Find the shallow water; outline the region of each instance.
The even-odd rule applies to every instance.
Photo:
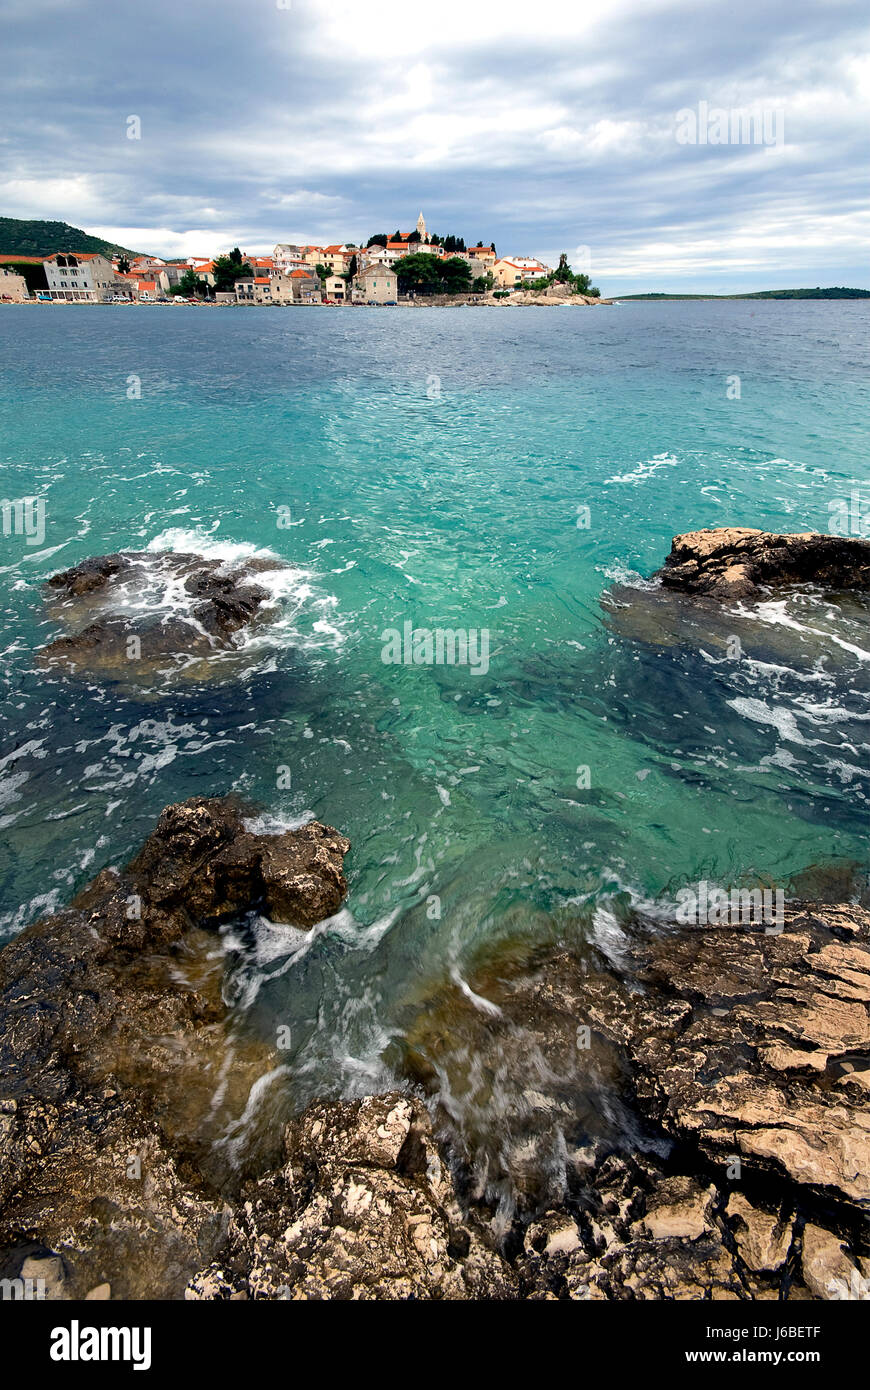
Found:
[[[862,302],[626,304],[593,310],[244,311],[9,308],[0,313],[0,444],[5,496],[47,499],[45,542],[3,537],[2,890],[0,932],[8,937],[107,864],[121,864],[139,845],[164,804],[192,795],[240,791],[277,826],[316,814],[352,839],[347,908],[309,936],[263,921],[225,931],[236,1021],[268,1040],[284,1025],[293,1039],[276,1082],[292,1106],[321,1091],[363,1092],[389,1079],[394,1046],[445,979],[459,980],[490,943],[546,937],[557,913],[582,925],[611,902],[669,900],[685,882],[787,881],[813,864],[868,867],[870,634],[866,604],[796,593],[735,614],[662,618],[659,593],[646,584],[678,532],[722,523],[825,532],[837,498],[870,505],[867,440],[870,312]],[[285,560],[273,623],[253,634],[242,662],[167,690],[89,684],[37,669],[33,651],[61,631],[40,600],[40,581],[81,558],[122,548],[187,551],[238,558],[266,550]],[[384,664],[382,633],[402,626],[488,630],[489,668]],[[737,634],[743,657],[728,657],[728,637]]]

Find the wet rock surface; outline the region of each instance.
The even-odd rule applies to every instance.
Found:
[[[276,560],[258,556],[232,564],[198,555],[169,552],[122,552],[88,559],[51,577],[45,585],[48,612],[69,631],[40,650],[40,664],[65,670],[69,674],[98,677],[133,685],[167,673],[201,679],[215,655],[237,650],[238,635],[267,619],[271,604],[270,590],[261,578],[283,566]]]
[[[196,1120],[208,1114],[221,1079],[221,1064],[230,1056],[238,1102],[275,1062],[268,1048],[241,1040],[228,1053],[218,945],[213,929],[221,920],[274,904],[282,920],[304,927],[336,911],[347,889],[341,864],[349,842],[318,822],[271,837],[246,831],[241,810],[230,801],[196,798],[166,809],[137,857],[120,874],[106,869],[74,899],[69,909],[32,925],[0,952],[0,1259],[4,1277],[19,1277],[15,1263],[35,1244],[63,1260],[68,1297],[79,1297],[108,1281],[115,1297],[180,1297],[189,1277],[224,1244],[230,1210],[196,1133]]]
[[[193,1277],[185,1295],[189,1299],[237,1297],[304,1300],[502,1299],[518,1297],[517,1277],[507,1263],[462,1216],[450,1175],[433,1139],[428,1114],[420,1102],[397,1092],[348,1103],[313,1103],[298,1122],[288,1125],[284,1138],[286,1160],[281,1170],[245,1187],[231,1224],[224,1257]]]
[[[509,1184],[533,1219],[526,1230],[517,1266],[525,1296],[600,1298],[774,1298],[853,1297],[870,1272],[867,1217],[870,1206],[870,1117],[865,1106],[870,1065],[870,913],[859,907],[792,905],[776,934],[734,927],[670,928],[637,920],[611,933],[618,964],[593,947],[545,950],[470,978],[466,987],[489,1007],[485,1013],[457,988],[450,1008],[444,994],[411,1035],[404,1062],[407,1073],[437,1096],[438,1130],[460,1156],[485,1145],[484,1170],[469,1173],[466,1188],[495,1201]],[[828,1233],[827,1253],[805,1269],[803,1233],[809,1226]],[[468,1134],[469,1115],[484,1113],[489,1095],[492,1107],[489,1135]],[[507,1107],[498,1074],[506,1059],[520,1081]],[[476,1088],[474,1108],[462,1105],[471,1074]],[[584,1105],[570,1097],[585,1069]],[[549,1192],[526,1177],[550,1173]],[[624,1108],[614,1129],[615,1096]]]
[[[811,583],[834,589],[870,589],[870,541],[813,533],[777,534],[750,528],[727,527],[707,529],[676,536],[659,577],[667,588],[723,600],[757,597],[761,590],[799,583]]]
[[[239,1171],[223,1168],[202,1122],[222,1084],[235,1089],[236,1112],[280,1070],[269,1046],[228,1036],[216,926],[261,909],[304,928],[337,911],[347,889],[342,868],[348,840],[317,822],[279,835],[258,834],[231,800],[198,798],[167,808],[139,854],[122,871],[104,870],[61,912],[33,925],[0,952],[0,1278],[42,1279],[50,1298],[327,1299],[800,1299],[866,1297],[869,1290],[870,1130],[866,1104],[870,1066],[870,913],[858,906],[793,903],[771,934],[745,927],[670,927],[635,916],[608,922],[593,941],[578,936],[504,950],[467,979],[454,978],[421,1007],[394,1064],[417,1089],[351,1101],[315,1101],[298,1119],[272,1114],[273,1148]]]

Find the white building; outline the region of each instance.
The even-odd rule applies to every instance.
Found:
[[[295,269],[304,268],[307,263],[306,254],[310,248],[303,246],[291,244],[277,244],[274,249],[272,257],[277,269],[286,274]]]
[[[334,302],[344,302],[349,298],[347,280],[343,276],[336,274],[331,274],[323,283],[323,287],[325,298]]]
[[[116,277],[111,262],[102,255],[95,253],[67,253],[55,253],[43,261],[49,292],[52,299],[98,303],[107,301],[116,291],[129,289],[126,282]]]

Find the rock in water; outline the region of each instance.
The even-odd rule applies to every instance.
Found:
[[[286,568],[281,561],[262,556],[231,563],[194,554],[167,552],[121,552],[113,555],[89,558],[72,568],[52,576],[46,583],[49,613],[69,630],[38,653],[41,665],[64,668],[70,674],[140,685],[166,674],[196,680],[208,675],[215,658],[238,650],[238,634],[267,619],[272,608],[270,588],[261,580],[267,573]]]
[[[444,1154],[420,1099],[397,1092],[351,1101],[318,1100],[291,1122],[268,1110],[275,1150],[250,1160],[244,1183],[204,1125],[226,1090],[235,1098],[220,1124],[239,1118],[254,1091],[281,1079],[274,1049],[229,1033],[213,926],[253,909],[270,910],[303,927],[335,912],[344,897],[346,838],[317,822],[274,836],[255,833],[231,800],[197,798],[166,809],[139,854],[120,873],[104,869],[63,911],[34,924],[0,952],[0,1278],[42,1281],[52,1298],[529,1299],[865,1298],[870,1280],[867,1215],[870,1204],[870,913],[855,906],[792,904],[776,934],[741,926],[678,928],[637,917],[626,921],[616,954],[579,942],[504,952],[485,974],[447,983],[438,999],[418,1001],[418,1024],[406,1034],[405,1066],[434,1096]],[[500,1252],[487,1225],[486,1181],[474,1190],[467,1117],[499,1131],[486,1156],[487,1180],[523,1182],[536,1137],[549,1136],[545,1167],[556,1181],[526,1186],[526,1208]],[[464,1117],[456,1102],[466,1093],[476,1104]]]
[[[724,600],[756,597],[761,588],[803,583],[811,583],[835,589],[870,589],[870,541],[816,533],[774,534],[751,528],[711,528],[683,534],[673,538],[671,551],[659,576],[663,585],[690,594],[702,595]]]
[[[492,1015],[464,1005],[462,990],[447,985],[421,1009],[404,1058],[405,1069],[439,1101],[439,1125],[466,1164],[484,1151],[487,1185],[497,1194],[510,1182],[518,1203],[528,1205],[527,1156],[532,1142],[542,1148],[553,1183],[547,1211],[528,1226],[518,1267],[524,1296],[606,1299],[831,1297],[824,1287],[862,1288],[870,1273],[867,1215],[870,1210],[870,911],[851,905],[813,906],[796,903],[785,909],[782,931],[770,934],[740,926],[677,928],[638,918],[626,924],[620,970],[590,947],[547,950],[467,976],[467,987],[496,1007]],[[458,1109],[472,1074],[479,1091],[504,1068],[507,1058],[516,1085],[495,1095],[487,1133],[484,1095],[471,1116]],[[636,1108],[616,1137],[608,1126],[617,1106]],[[800,1264],[800,1232],[813,1226],[819,1233]],[[473,1122],[480,1126],[470,1147],[466,1143]],[[590,1037],[577,1041],[581,1023]]]

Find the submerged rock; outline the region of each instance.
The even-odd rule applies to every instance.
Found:
[[[167,552],[120,552],[113,555],[89,558],[49,579],[46,584],[49,614],[69,630],[41,650],[37,657],[43,666],[60,666],[72,674],[116,680],[126,684],[142,683],[167,674],[199,679],[206,675],[215,657],[238,650],[238,634],[267,619],[273,597],[262,576],[286,567],[276,559],[257,557],[231,563],[194,554]]]
[[[404,1066],[436,1099],[440,1130],[459,1160],[471,1165],[465,1191],[475,1190],[475,1155],[486,1155],[480,1194],[494,1199],[510,1188],[520,1213],[531,1198],[550,1202],[546,1240],[527,1232],[519,1271],[527,1297],[682,1298],[819,1297],[818,1287],[802,1274],[798,1237],[806,1222],[832,1235],[826,1278],[842,1280],[842,1259],[857,1271],[870,1253],[870,1114],[867,1109],[870,1050],[870,913],[858,906],[790,906],[782,930],[769,935],[742,927],[667,928],[636,918],[613,938],[620,948],[609,961],[592,945],[545,949],[468,974],[465,990],[447,985],[410,1032]],[[530,1145],[536,1149],[536,1171],[550,1174],[550,1190],[529,1189],[526,1167]],[[511,1067],[514,1088],[499,1085],[499,1072]],[[469,1000],[476,998],[490,1005],[486,1014]],[[473,1106],[465,1107],[471,1078]]]
[[[812,583],[835,589],[870,589],[870,541],[814,533],[774,534],[751,528],[726,527],[706,529],[674,536],[671,550],[660,573],[661,582],[668,588],[724,600],[756,597],[761,589],[799,583]]]

